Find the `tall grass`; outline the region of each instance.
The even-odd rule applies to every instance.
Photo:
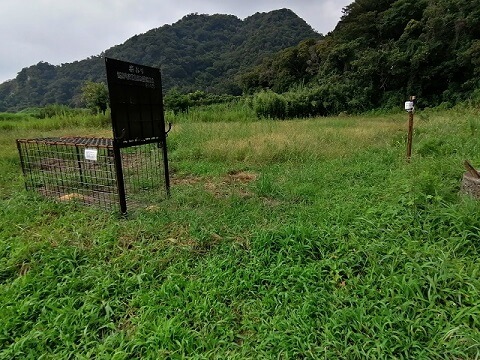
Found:
[[[292,161],[302,163],[308,161],[338,158],[350,153],[355,150],[360,151],[372,146],[381,147],[390,142],[390,138],[400,132],[404,125],[401,117],[397,116],[386,121],[382,119],[325,118],[313,120],[305,120],[274,122],[270,121],[259,121],[252,123],[220,123],[208,124],[200,123],[186,124],[182,123],[174,127],[171,137],[170,148],[174,150],[173,156],[189,159],[223,162],[229,164],[236,161],[240,162],[258,164],[268,164],[286,161]]]
[[[255,114],[252,108],[248,104],[246,100],[239,100],[226,103],[197,106],[191,108],[187,111],[175,114],[173,111],[166,111],[166,122],[181,123],[204,123],[229,122],[227,123],[236,122],[250,122],[255,121]]]
[[[480,286],[479,275],[480,223],[478,202],[459,192],[464,158],[480,165],[474,110],[430,111],[416,114],[412,162],[405,161],[406,114],[283,121],[217,121],[177,118],[168,139],[172,172],[172,197],[157,205],[130,214],[127,219],[95,208],[86,208],[73,203],[56,203],[25,193],[13,138],[45,134],[88,134],[97,131],[77,124],[49,131],[49,126],[36,130],[27,125],[37,120],[14,123],[15,129],[0,134],[0,359],[45,358],[112,358],[116,359],[209,358],[235,359],[290,358],[360,359],[397,358],[476,358],[480,356]],[[109,128],[99,128],[106,135]]]
[[[9,113],[0,113],[0,130],[3,132],[16,131],[14,132],[30,130],[33,132],[37,132],[57,130],[84,128],[94,129],[95,130],[110,127],[111,122],[108,114],[106,115],[85,113],[79,114],[77,113],[53,115],[49,117],[38,118],[29,114],[25,114],[19,113],[15,114]]]

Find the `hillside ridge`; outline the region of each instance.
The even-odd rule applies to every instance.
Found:
[[[241,94],[241,90],[235,79],[242,71],[261,62],[264,57],[275,53],[282,49],[297,45],[301,41],[307,38],[320,39],[321,35],[314,31],[311,26],[289,9],[281,9],[263,13],[256,13],[242,20],[233,15],[218,14],[210,15],[193,13],[185,16],[174,24],[162,26],[131,37],[121,44],[111,47],[100,54],[81,60],[56,66],[43,62],[22,69],[15,79],[0,84],[0,111],[13,111],[28,107],[56,103],[77,106],[81,105],[80,90],[85,81],[105,81],[104,56],[151,66],[162,67],[164,91],[174,88],[187,92],[197,90],[219,93]]]

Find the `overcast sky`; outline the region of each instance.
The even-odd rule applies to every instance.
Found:
[[[15,78],[18,72],[23,68],[43,61],[58,65],[84,59],[98,54],[111,47],[122,43],[134,35],[143,33],[151,29],[174,23],[189,13],[210,14],[231,14],[243,19],[257,12],[266,12],[283,8],[289,8],[302,18],[318,32],[325,34],[334,29],[342,14],[342,9],[354,0],[0,0],[0,82]]]

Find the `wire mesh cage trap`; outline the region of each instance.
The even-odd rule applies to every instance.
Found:
[[[16,140],[27,190],[33,190],[45,196],[63,200],[74,200],[91,205],[100,205],[106,208],[111,208],[118,205],[122,213],[126,213],[127,206],[146,205],[156,202],[169,195],[169,180],[166,138],[164,115],[161,77],[159,69],[108,58],[105,58],[112,121],[113,139],[76,137],[23,139]]]
[[[27,190],[32,190],[42,195],[62,201],[73,200],[89,205],[98,205],[108,209],[121,206],[119,186],[124,186],[125,202],[130,206],[136,207],[150,204],[155,201],[159,201],[166,196],[165,170],[162,147],[160,143],[141,144],[133,147],[123,148],[118,150],[122,171],[122,181],[118,182],[113,139],[102,138],[69,137],[60,138],[17,139],[17,145]]]

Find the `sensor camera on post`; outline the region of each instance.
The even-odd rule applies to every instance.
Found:
[[[414,102],[412,101],[406,101],[405,104],[405,110],[408,112],[412,112],[414,109]]]

